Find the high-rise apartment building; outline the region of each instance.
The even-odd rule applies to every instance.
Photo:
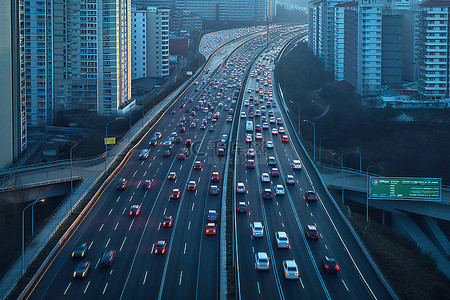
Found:
[[[333,73],[334,67],[334,62],[335,22],[335,6],[339,1],[331,0],[321,1],[314,3],[317,7],[317,41],[318,45],[317,52],[319,57],[323,62],[325,70]]]
[[[419,90],[427,100],[450,99],[449,91],[450,77],[450,38],[449,34],[450,16],[450,1],[429,0],[420,4],[418,46],[418,76]]]
[[[169,21],[170,9],[167,7],[153,7],[137,8],[132,6],[132,25],[131,29],[132,35],[132,79],[147,77],[163,77],[169,75]]]
[[[0,116],[2,131],[2,143],[0,143],[0,168],[6,167],[14,162],[21,154],[26,147],[27,141],[25,98],[25,86],[24,61],[23,2],[20,0],[9,0],[0,2],[0,38],[2,42],[0,44],[0,66],[2,70],[0,73],[0,88],[2,92],[2,96],[0,102]]]

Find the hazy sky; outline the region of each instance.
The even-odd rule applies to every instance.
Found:
[[[296,4],[300,6],[307,6],[307,4],[309,0],[276,0],[276,2],[283,3],[291,3]]]

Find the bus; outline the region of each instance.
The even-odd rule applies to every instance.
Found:
[[[253,131],[253,121],[247,121],[246,124],[246,131],[249,132]]]

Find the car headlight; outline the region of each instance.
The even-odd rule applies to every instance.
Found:
[[[76,276],[76,272],[74,272],[73,275],[74,278]]]

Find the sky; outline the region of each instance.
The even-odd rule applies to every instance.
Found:
[[[309,0],[276,0],[277,3],[290,3],[295,4],[300,6],[304,6],[306,7]]]

